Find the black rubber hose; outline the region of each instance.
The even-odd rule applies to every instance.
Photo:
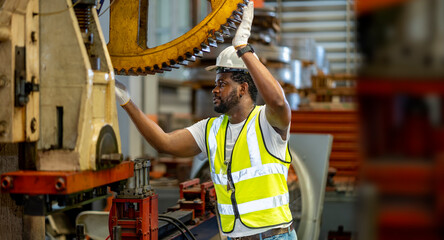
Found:
[[[193,240],[197,240],[188,227],[180,220],[174,217],[168,216],[169,215],[160,214],[159,217],[166,218],[170,219],[177,222],[186,230]]]
[[[188,236],[185,233],[182,228],[173,221],[169,219],[165,218],[163,218],[159,217],[158,219],[162,221],[165,221],[170,223],[174,225],[181,233],[181,234],[185,236],[187,240],[190,240]]]

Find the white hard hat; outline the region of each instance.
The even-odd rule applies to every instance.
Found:
[[[205,68],[208,71],[212,71],[218,68],[218,67],[234,69],[247,69],[247,67],[241,58],[237,56],[236,49],[232,46],[228,46],[230,47],[225,48],[218,56],[216,60],[216,65],[209,66]],[[255,53],[253,54],[257,57]]]

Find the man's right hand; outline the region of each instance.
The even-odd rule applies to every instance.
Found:
[[[117,80],[115,80],[115,92],[116,98],[119,103],[120,106],[125,106],[131,99],[126,87],[124,84]]]

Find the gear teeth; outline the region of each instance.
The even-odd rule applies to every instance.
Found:
[[[243,0],[227,1],[223,0],[224,4],[227,3],[227,8],[219,13],[225,17],[218,16],[204,27],[206,34],[202,31],[198,35],[199,42],[195,41],[195,38],[192,39],[188,34],[186,40],[190,40],[194,44],[189,44],[184,41],[179,51],[174,51],[175,54],[170,54],[176,56],[171,59],[160,55],[167,55],[162,53],[156,53],[145,51],[139,53],[141,58],[146,55],[143,53],[152,54],[157,60],[151,60],[140,68],[136,64],[136,67],[127,64],[121,57],[117,57],[117,62],[115,72],[118,75],[141,75],[161,73],[165,71],[172,71],[172,69],[179,69],[181,65],[186,66],[190,64],[190,62],[195,62],[197,58],[204,58],[204,53],[208,53],[219,45],[225,42],[224,37],[232,37],[242,19],[244,9],[251,0]],[[165,44],[170,48],[173,49],[177,46]],[[197,44],[201,41],[200,46]]]
[[[170,60],[170,67],[172,68],[179,69],[180,65],[179,67],[179,63],[178,65],[177,62],[173,60]]]
[[[241,22],[234,20],[236,19],[228,18],[227,21],[227,25],[232,28],[235,29],[237,28],[236,23],[240,23]]]
[[[237,11],[233,11],[232,18],[233,16],[233,20],[237,21],[239,24],[242,20],[241,16],[243,15],[239,15]]]
[[[146,74],[153,75],[157,72],[153,72],[151,68],[152,67],[146,66],[145,68],[145,72],[144,73]]]
[[[241,23],[242,19],[239,15],[235,14],[235,11],[233,11],[231,18],[227,19],[227,20],[232,22],[236,24],[236,23],[239,24]]]
[[[235,23],[234,25],[234,23],[227,20],[227,23],[226,21],[225,25],[230,31],[232,30],[235,31],[237,27]]]
[[[224,42],[224,38],[222,33],[218,32],[214,32],[216,33],[214,34],[217,42],[219,43],[223,43]]]
[[[216,48],[217,47],[217,43],[216,40],[213,39],[213,38],[209,38],[207,39],[210,47],[212,47]]]
[[[185,60],[181,61],[180,60],[179,64],[184,66],[188,66],[189,65],[189,61]]]
[[[193,55],[189,57],[188,56],[187,61],[191,62],[195,62],[196,61],[196,57]]]
[[[201,43],[201,50],[204,52],[209,53],[210,52],[210,48],[207,44],[203,43]]]
[[[148,66],[146,66],[145,69],[145,74],[154,75],[155,75],[156,71],[155,73],[152,68]]]
[[[196,60],[195,56],[189,52],[188,52],[184,55],[186,56],[186,60],[191,62],[195,62]]]
[[[228,37],[232,36],[231,35],[230,28],[224,25],[221,25],[221,28],[223,32],[223,36]]]
[[[158,73],[163,73],[164,71],[160,69],[161,68],[157,65],[159,64],[155,64],[153,67],[153,69],[154,67],[153,72]]]
[[[120,71],[118,70],[119,75],[127,75],[128,73],[125,69],[121,68],[123,69],[120,69]]]
[[[197,48],[195,48],[193,49],[194,55],[195,57],[202,58],[203,56],[203,52]]]
[[[132,69],[127,70],[127,75],[129,75],[133,76],[137,75],[136,72],[135,70],[134,72],[134,68],[130,68]]]
[[[167,71],[172,71],[172,69],[167,63],[163,62],[162,65],[162,70]]]
[[[240,20],[241,22],[243,14],[242,10],[238,9],[238,10],[233,11],[233,16],[234,16]]]
[[[180,65],[187,66],[189,63],[189,61],[185,60],[183,56],[179,56],[178,59]]]

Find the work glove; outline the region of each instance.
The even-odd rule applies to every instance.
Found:
[[[247,6],[243,8],[243,15],[241,24],[240,24],[232,41],[232,45],[236,48],[244,46],[248,44],[248,40],[250,36],[251,28],[254,15],[254,6],[253,1],[250,1]]]
[[[129,92],[128,92],[126,87],[124,84],[117,80],[115,80],[115,95],[118,102],[120,106],[124,106],[125,105],[131,100],[130,97]]]

